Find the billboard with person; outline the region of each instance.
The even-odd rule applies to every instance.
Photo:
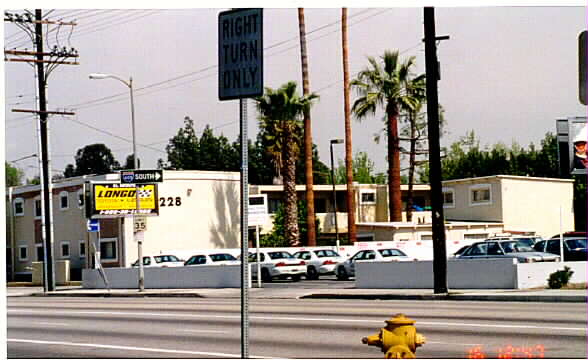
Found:
[[[588,136],[586,118],[572,118],[568,120],[568,125],[569,133],[568,137],[569,141],[569,153],[571,162],[570,167],[570,173],[574,175],[587,175],[587,170],[588,160],[586,152],[586,145]]]

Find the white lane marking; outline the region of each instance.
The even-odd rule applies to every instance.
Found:
[[[179,331],[186,332],[203,333],[229,333],[228,331],[216,330],[205,330],[187,329],[183,329]]]
[[[473,323],[430,322],[422,321],[417,321],[418,325],[442,326],[469,327],[502,328],[523,329],[553,330],[576,331],[586,332],[586,327],[556,327],[528,325],[481,324]],[[276,316],[250,316],[250,319],[277,321],[303,321],[326,322],[370,323],[375,323],[382,325],[383,321],[377,320],[329,318],[282,317]],[[123,312],[89,311],[53,311],[54,314],[70,314],[93,315],[116,315],[133,316],[172,317],[176,314],[170,313]],[[177,314],[181,318],[204,318],[209,319],[213,318],[224,319],[240,319],[239,315],[217,315],[207,314],[203,315],[191,314]],[[37,310],[7,310],[7,313],[47,313],[47,311]]]
[[[126,350],[134,351],[153,352],[162,353],[181,354],[215,356],[225,358],[229,357],[234,358],[240,358],[241,354],[234,354],[211,352],[204,352],[184,350],[175,350],[156,348],[135,347],[115,345],[96,344],[84,343],[77,343],[57,341],[47,341],[23,339],[6,339],[7,342],[32,343],[36,344],[69,346],[86,347],[109,349]],[[268,359],[272,357],[253,356],[249,357]]]

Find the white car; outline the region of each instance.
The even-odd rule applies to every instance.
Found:
[[[306,264],[305,262],[295,258],[289,252],[278,250],[274,251],[268,250],[260,250],[260,259],[261,277],[264,282],[271,282],[273,278],[279,278],[281,279],[290,278],[294,281],[299,281],[302,275],[306,275]],[[249,254],[248,260],[251,265],[251,271],[252,277],[257,277],[257,251],[250,253]]]
[[[392,248],[388,249],[369,249],[360,251],[347,260],[337,265],[335,269],[335,273],[338,280],[346,280],[350,277],[355,275],[355,263],[359,261],[414,261],[415,259],[407,256],[405,253],[398,249]]]
[[[232,255],[228,253],[212,253],[210,254],[199,254],[191,256],[184,264],[185,266],[208,265],[237,265],[241,262]]]
[[[312,250],[303,250],[296,252],[293,256],[306,262],[307,267],[306,276],[307,279],[318,279],[320,275],[326,275],[335,274],[335,269],[336,265],[345,261],[345,258],[341,256],[335,251],[328,249],[314,249]]]
[[[180,259],[174,255],[155,255],[151,256],[143,256],[143,267],[178,267],[184,265],[184,261]],[[138,260],[131,265],[134,267],[138,267]]]

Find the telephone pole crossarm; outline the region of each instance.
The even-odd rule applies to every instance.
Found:
[[[70,112],[50,111],[40,111],[36,110],[20,109],[12,109],[11,112],[26,113],[44,114],[51,115],[75,115],[75,113],[74,112]]]

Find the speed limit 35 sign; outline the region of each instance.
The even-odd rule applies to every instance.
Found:
[[[142,232],[147,230],[147,225],[146,227],[147,219],[145,216],[135,216],[134,221],[134,232]]]

